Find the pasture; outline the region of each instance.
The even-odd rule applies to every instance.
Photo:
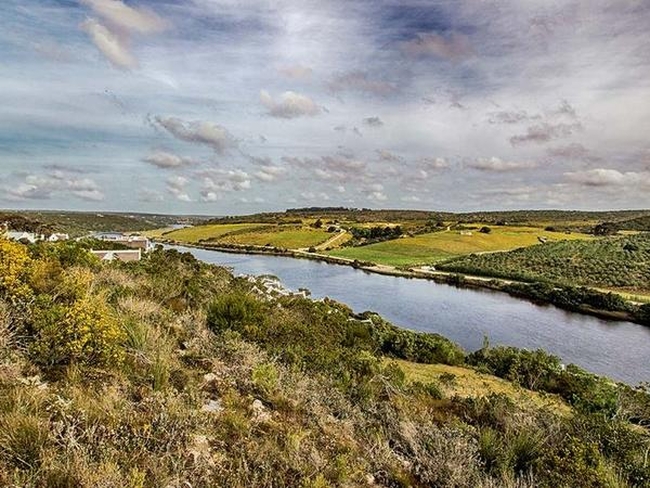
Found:
[[[585,234],[576,233],[550,232],[536,227],[492,226],[490,233],[481,233],[478,229],[482,226],[477,224],[475,229],[443,231],[401,238],[365,246],[344,248],[334,250],[329,253],[334,256],[369,261],[379,264],[397,266],[421,264],[433,264],[453,257],[476,253],[503,251],[534,245],[540,242],[538,238],[542,238],[550,242],[564,240],[586,239],[591,238]]]

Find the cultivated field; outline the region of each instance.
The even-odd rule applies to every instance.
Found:
[[[226,235],[219,239],[219,242],[231,244],[264,246],[268,245],[276,247],[292,249],[305,248],[317,245],[329,239],[332,235],[323,230],[297,227],[295,228],[280,228],[274,229],[267,229],[259,231]]]
[[[246,223],[242,224],[217,224],[205,225],[180,229],[165,234],[166,238],[181,242],[192,243],[197,243],[203,240],[215,240],[227,234],[235,232],[248,231],[254,229],[261,229],[272,226],[267,224]]]
[[[468,256],[440,265],[440,269],[457,272],[498,277],[505,277],[530,281],[543,280],[560,284],[589,286],[643,293],[650,292],[650,234],[644,233],[636,235],[604,238],[586,241],[570,241],[551,243],[515,250],[511,252]]]
[[[189,243],[196,243],[208,241],[214,244],[228,244],[260,246],[269,246],[292,249],[306,248],[320,244],[334,235],[323,230],[299,225],[278,225],[259,223],[239,223],[237,224],[213,224],[186,228],[166,233],[163,237],[177,241]]]
[[[365,246],[345,248],[331,251],[330,255],[373,262],[380,264],[396,266],[435,263],[456,256],[477,253],[508,250],[533,245],[539,243],[538,238],[543,238],[549,241],[588,239],[589,235],[577,233],[550,232],[534,227],[494,226],[489,234],[479,232],[478,229],[461,231],[457,230],[444,231],[402,238]]]

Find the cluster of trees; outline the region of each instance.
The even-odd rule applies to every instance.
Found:
[[[348,241],[347,245],[354,245],[375,243],[398,238],[403,235],[403,231],[401,225],[396,225],[394,226],[351,227],[349,230],[353,237],[352,241]]]

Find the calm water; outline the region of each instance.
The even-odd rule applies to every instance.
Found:
[[[177,248],[190,252],[203,261],[233,268],[236,274],[269,274],[277,276],[289,289],[308,288],[314,298],[329,297],[349,305],[357,312],[368,310],[377,312],[396,325],[413,330],[439,333],[455,341],[468,351],[480,348],[484,335],[488,336],[492,345],[502,344],[532,349],[542,348],[559,356],[567,363],[573,362],[591,371],[632,384],[650,380],[650,328],[627,322],[606,321],[598,318],[564,311],[552,306],[541,306],[500,293],[487,290],[462,289],[425,280],[401,278],[368,273],[347,266],[333,265],[315,261],[263,255],[243,255],[188,248]]]

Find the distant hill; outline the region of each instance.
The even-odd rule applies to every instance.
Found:
[[[7,222],[10,228],[15,230],[40,233],[63,232],[75,237],[87,234],[91,232],[111,231],[120,232],[129,232],[155,229],[179,223],[193,225],[201,222],[203,218],[195,216],[183,216],[156,214],[134,213],[99,212],[38,211],[6,211],[0,213],[0,222]]]

